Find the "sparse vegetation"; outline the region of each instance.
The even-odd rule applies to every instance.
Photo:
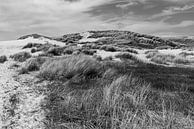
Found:
[[[89,38],[96,38],[105,37],[94,43],[86,42],[79,46],[78,41],[83,37],[79,34],[65,35],[61,38],[55,39],[65,42],[68,46],[62,47],[54,45],[48,44],[37,46],[29,43],[25,48],[32,48],[31,52],[44,51],[40,56],[31,58],[28,54],[21,53],[11,56],[14,60],[22,62],[26,61],[23,67],[19,70],[19,74],[27,74],[33,71],[37,72],[30,73],[41,79],[37,81],[47,84],[46,87],[40,86],[38,87],[47,95],[42,108],[46,110],[46,119],[44,122],[48,128],[55,129],[105,129],[190,129],[194,128],[194,86],[194,68],[170,67],[166,67],[166,65],[174,64],[181,65],[188,65],[193,61],[186,57],[194,54],[185,52],[178,55],[160,53],[158,49],[175,48],[179,48],[180,45],[170,41],[162,39],[158,37],[141,34],[125,31],[91,31],[92,35]],[[146,48],[152,49],[144,53],[148,59],[156,64],[145,63],[137,58],[138,54],[137,48],[141,49]],[[110,53],[120,51],[116,56],[109,56],[103,59],[98,54],[96,49],[101,49]],[[120,61],[114,61],[117,57]]]
[[[135,56],[128,52],[122,52],[124,53],[120,53],[115,56],[116,58],[127,59],[136,60],[137,58]]]

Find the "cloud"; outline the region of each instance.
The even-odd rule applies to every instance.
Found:
[[[15,33],[15,36],[10,38],[16,38],[22,34],[33,33],[39,32],[48,35],[61,35],[65,33],[69,33],[79,31],[85,31],[94,28],[100,28],[104,29],[110,26],[95,17],[91,17],[87,14],[83,12],[90,10],[91,7],[100,5],[112,1],[110,0],[97,0],[93,1],[89,0],[69,1],[59,0],[1,0],[0,9],[0,17],[1,15],[0,23],[0,27],[1,31],[6,31],[11,33]],[[6,39],[5,36],[1,37],[2,34],[0,34],[0,39]]]
[[[190,4],[192,5],[184,5],[183,7],[177,6],[172,6],[167,9],[162,10],[162,12],[158,14],[156,14],[150,17],[150,19],[153,19],[166,16],[170,16],[178,13],[184,12],[190,9],[194,8],[194,5]]]
[[[124,4],[118,4],[115,6],[123,9],[127,8],[131,6],[137,5],[138,3],[131,1],[133,2],[131,2]]]
[[[193,26],[194,18],[189,18],[181,15],[177,16],[174,15],[190,10],[191,14],[191,10],[194,7],[193,0],[1,0],[0,7],[0,40],[10,39],[14,39],[22,35],[33,33],[39,33],[50,36],[55,36],[62,35],[66,33],[78,32],[97,29],[99,30],[106,29],[116,29],[120,28],[129,30],[133,31],[149,33],[156,33],[160,31],[168,31],[170,27],[170,29],[175,30],[175,28],[180,28],[184,29],[184,27]],[[170,18],[172,22],[179,18],[178,23],[171,23],[165,20]]]

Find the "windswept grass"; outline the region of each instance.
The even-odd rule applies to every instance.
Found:
[[[55,129],[67,128],[68,129],[77,129],[75,128],[84,129],[86,128],[91,129],[165,129],[183,129],[194,128],[194,113],[193,109],[194,103],[194,95],[185,88],[177,90],[168,91],[157,89],[153,89],[152,83],[148,83],[141,79],[134,76],[141,75],[140,72],[144,72],[146,75],[152,71],[158,72],[163,68],[157,69],[159,66],[152,67],[149,71],[149,65],[142,68],[139,72],[133,69],[141,66],[134,66],[133,68],[125,62],[120,62],[116,63],[109,61],[103,61],[99,62],[91,57],[83,55],[74,55],[60,58],[52,59],[43,64],[40,70],[39,77],[42,79],[50,81],[46,88],[48,95],[47,102],[45,108],[49,110],[46,121],[48,128]],[[136,72],[130,75],[130,71]]]
[[[97,77],[101,75],[102,66],[101,63],[90,57],[82,55],[74,55],[69,57],[65,57],[54,59],[52,59],[43,64],[41,71],[39,75],[40,77],[45,79],[48,80],[65,80],[75,78],[93,78]]]
[[[19,71],[20,74],[25,74],[29,72],[36,71],[38,71],[44,62],[50,58],[44,57],[35,57],[33,58],[32,58],[28,60],[27,59],[27,63],[26,61],[24,65]]]

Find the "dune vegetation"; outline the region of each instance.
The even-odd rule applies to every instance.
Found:
[[[158,37],[123,31],[90,31],[91,35],[84,37],[77,33],[73,34],[65,35],[54,40],[63,42],[67,45],[61,46],[55,45],[50,42],[44,44],[32,43],[31,42],[25,45],[21,50],[31,50],[31,53],[25,52],[16,53],[10,56],[16,63],[13,67],[17,69],[19,76],[31,76],[35,78],[30,86],[38,93],[45,96],[40,105],[44,112],[45,119],[43,121],[45,128],[52,129],[190,129],[194,128],[194,82],[193,53],[183,49],[180,44],[169,40],[164,40]],[[82,38],[86,41],[93,40],[93,42],[79,42]]]

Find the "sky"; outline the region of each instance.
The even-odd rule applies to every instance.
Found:
[[[48,36],[60,36],[68,33],[81,32],[92,30],[111,30],[115,29],[120,30],[127,30],[146,34],[159,35],[194,35],[194,0],[0,0],[0,40],[9,40],[16,39],[24,35],[36,33]]]

